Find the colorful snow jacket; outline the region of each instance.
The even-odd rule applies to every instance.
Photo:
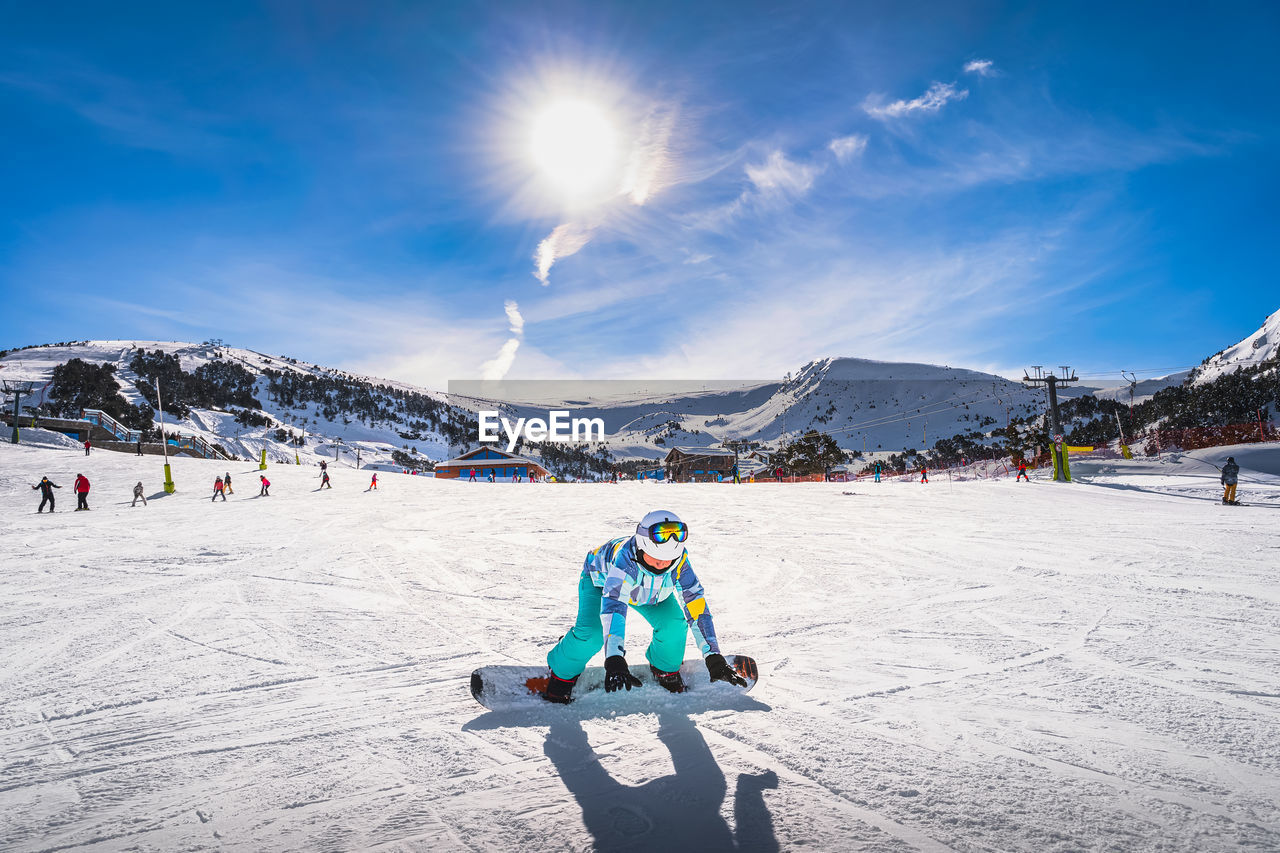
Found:
[[[704,657],[720,651],[711,614],[705,602],[703,588],[692,569],[687,554],[683,554],[666,572],[656,573],[639,564],[632,537],[622,537],[611,540],[588,554],[584,563],[583,574],[602,590],[601,617],[605,638],[605,656],[624,655],[625,622],[629,606],[653,605],[679,591],[686,621]]]
[[[73,483],[74,489],[77,493],[88,493],[90,490],[90,484],[87,478],[82,476],[78,476],[74,484]]]
[[[33,490],[37,489],[41,490],[43,496],[51,499],[53,498],[52,489],[59,489],[62,487],[53,483],[47,478],[42,478],[42,481],[38,484],[32,487]]]
[[[1221,483],[1224,485],[1234,485],[1238,484],[1238,475],[1240,469],[1238,463],[1229,461],[1222,466]]]

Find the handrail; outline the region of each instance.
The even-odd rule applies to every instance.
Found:
[[[121,424],[101,409],[82,409],[81,419],[104,428],[122,441],[131,441],[136,442],[141,440],[141,431],[132,430]]]
[[[117,439],[127,442],[140,442],[142,437],[141,431],[129,429],[101,409],[82,409],[81,420],[99,426],[115,435]],[[190,450],[207,459],[227,459],[225,455],[199,436],[176,433],[162,432],[163,441],[180,449]]]

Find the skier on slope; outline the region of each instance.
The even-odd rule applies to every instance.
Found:
[[[881,481],[882,466],[882,462],[877,461],[874,466],[874,481],[878,483]]]
[[[224,490],[225,494],[234,494],[234,491],[232,487],[232,482],[230,473],[228,472],[223,475]]]
[[[77,507],[75,511],[88,511],[90,508],[87,503],[88,494],[90,490],[90,484],[88,479],[81,474],[77,474],[73,487],[77,497]]]
[[[922,465],[921,470],[921,478],[920,482],[926,484],[928,483],[927,470],[926,466]]]
[[[90,456],[91,444],[89,440],[85,440],[84,445],[85,456]]]
[[[322,471],[322,480],[321,489],[326,488],[332,489],[330,478],[327,471]]]
[[[45,504],[49,503],[49,513],[55,512],[55,497],[52,491],[54,489],[59,489],[62,487],[55,484],[46,477],[42,477],[42,480],[36,485],[32,486],[33,490],[39,489],[42,495],[42,499],[37,512],[39,513],[43,512]]]
[[[1025,459],[1018,463],[1018,474],[1014,482],[1018,482],[1024,479],[1029,483],[1029,477],[1027,473],[1027,464]]]
[[[261,488],[259,496],[270,496],[269,493],[270,482],[264,475],[260,475]]]
[[[371,483],[368,490],[378,490],[377,474],[375,471],[372,475]]]
[[[634,609],[653,627],[653,636],[645,655],[659,685],[676,694],[686,689],[680,675],[688,630],[693,631],[712,681],[725,681],[743,688],[746,684],[720,652],[712,618],[705,601],[703,588],[692,569],[684,546],[689,530],[673,511],[655,510],[644,517],[633,536],[614,538],[588,554],[578,584],[578,613],[574,626],[547,655],[550,676],[543,699],[560,704],[570,703],[572,688],[592,657],[603,647],[605,651],[605,691],[630,690],[642,683],[628,670],[624,645],[627,610]]]
[[[142,482],[138,481],[133,489],[133,500],[130,507],[136,506],[136,503],[140,498],[143,502],[145,507],[147,503]]]
[[[226,501],[225,484],[221,477],[216,477],[214,485],[214,491],[211,497],[211,503],[220,496],[224,502]]]
[[[1222,503],[1226,505],[1237,505],[1236,492],[1238,483],[1239,465],[1235,462],[1234,457],[1229,457],[1222,468],[1220,480],[1224,488]]]
[[[476,482],[476,471],[474,467],[469,470],[469,482]]]

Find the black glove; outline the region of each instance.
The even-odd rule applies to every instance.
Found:
[[[705,661],[710,677],[710,682],[723,681],[741,687],[747,687],[747,681],[734,671],[722,654],[714,653],[706,656]]]
[[[629,691],[634,687],[639,687],[642,683],[640,679],[631,674],[625,658],[619,654],[606,658],[605,663],[606,674],[605,679],[605,690],[610,693],[624,688]]]

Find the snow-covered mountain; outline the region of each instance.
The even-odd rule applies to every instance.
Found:
[[[131,405],[144,402],[131,362],[139,349],[173,354],[188,374],[214,364],[235,364],[253,377],[253,397],[261,406],[246,416],[245,407],[195,407],[181,420],[166,412],[166,427],[198,436],[238,456],[256,457],[265,449],[270,459],[311,462],[359,451],[363,463],[398,469],[392,453],[410,453],[437,462],[475,444],[474,417],[479,409],[499,409],[510,418],[546,417],[549,408],[570,408],[573,417],[600,418],[606,426],[604,446],[619,459],[659,459],[673,446],[718,446],[729,439],[760,442],[766,452],[812,428],[831,435],[842,448],[873,454],[928,449],[936,440],[961,434],[989,432],[1019,418],[1032,418],[1046,411],[1045,392],[996,375],[946,366],[832,357],[811,362],[783,380],[702,389],[685,382],[645,382],[623,390],[608,383],[565,384],[557,403],[532,386],[500,395],[447,393],[220,344],[121,340],[76,342],[15,350],[0,357],[4,378],[35,380],[41,387],[24,405],[40,403],[56,366],[75,358],[114,366],[121,394]],[[1241,366],[1256,364],[1280,353],[1280,314],[1277,310],[1255,334],[1210,358],[1192,373],[1195,382],[1205,382]],[[1064,398],[1087,394],[1128,402],[1129,385],[1106,388],[1075,385],[1061,391]],[[1135,399],[1139,402],[1165,387],[1183,382],[1186,373],[1139,382]],[[288,438],[302,436],[301,446]]]
[[[659,458],[676,445],[710,446],[732,438],[773,444],[812,428],[831,433],[842,447],[870,452],[923,449],[936,438],[1003,425],[1007,419],[1042,412],[1044,394],[998,376],[953,367],[833,357],[813,362],[785,381],[755,384],[724,390],[663,392],[660,387],[647,393],[595,402],[581,399],[566,402],[576,417],[602,418],[606,426],[606,445],[618,458]],[[174,354],[187,373],[219,360],[240,365],[255,377],[254,393],[269,424],[249,427],[235,419],[239,411],[195,407],[183,420],[166,416],[168,426],[218,444],[237,455],[255,458],[265,447],[270,458],[332,458],[337,438],[353,453],[358,447],[364,459],[389,465],[392,450],[410,448],[436,462],[460,450],[433,425],[406,412],[402,395],[433,401],[454,417],[467,418],[480,408],[501,408],[515,416],[545,416],[549,405],[448,395],[402,382],[355,375],[298,360],[219,344],[120,340],[79,342],[17,350],[2,358],[5,376],[48,383],[56,366],[74,358],[114,365],[122,396],[132,404],[143,402],[130,362],[138,349]],[[286,400],[268,374],[348,381],[365,385],[381,417],[372,417],[318,401],[301,402]],[[306,437],[302,447],[275,439],[279,428]]]
[[[944,366],[832,357],[809,363],[786,381],[745,386],[730,390],[710,391],[609,403],[575,409],[575,415],[604,418],[610,447],[621,456],[657,458],[672,446],[711,446],[730,439],[752,440],[772,445],[814,429],[831,434],[843,448],[869,452],[899,452],[907,448],[923,449],[938,438],[1005,425],[1009,417],[1022,417],[1042,411],[1043,393],[995,375]]]
[[[1225,349],[1205,360],[1205,362],[1192,371],[1193,381],[1198,384],[1207,383],[1223,375],[1239,369],[1258,365],[1265,361],[1280,356],[1280,309],[1268,316],[1259,329],[1234,345]]]
[[[183,370],[190,373],[216,361],[237,364],[254,376],[253,396],[262,404],[254,413],[266,419],[266,425],[246,425],[236,419],[244,407],[223,409],[193,406],[187,417],[179,418],[166,412],[164,421],[166,430],[198,436],[238,457],[257,458],[264,448],[271,460],[313,462],[338,458],[354,460],[358,450],[363,467],[400,468],[391,461],[392,451],[412,449],[426,458],[439,461],[448,455],[448,443],[439,430],[410,412],[406,400],[440,407],[441,413],[464,414],[448,404],[445,394],[400,382],[356,375],[288,358],[219,344],[128,340],[75,342],[16,350],[2,357],[3,378],[37,381],[36,393],[23,401],[24,407],[44,402],[55,367],[74,358],[115,367],[121,395],[132,405],[145,402],[136,385],[140,378],[129,365],[139,348],[148,352],[159,350],[177,357]],[[270,374],[296,377],[303,380],[327,380],[359,388],[367,408],[383,416],[360,417],[347,406],[310,400],[286,401],[274,390]],[[276,438],[281,429],[303,439],[302,445]]]

